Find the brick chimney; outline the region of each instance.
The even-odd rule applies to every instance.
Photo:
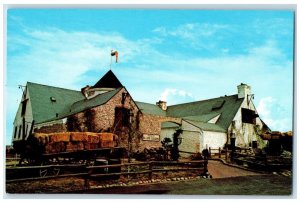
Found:
[[[86,97],[84,98],[88,98],[89,94],[88,96],[88,91],[90,88],[90,86],[88,85],[83,88],[81,88],[81,93]]]
[[[167,102],[165,101],[158,100],[160,101],[156,102],[156,105],[160,107],[162,110],[166,111],[167,109]]]
[[[238,92],[238,98],[241,99],[239,98],[244,98],[248,96],[246,95],[251,95],[251,87],[246,84],[242,83],[241,84],[237,86]]]

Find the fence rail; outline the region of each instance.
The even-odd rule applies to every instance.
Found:
[[[213,148],[209,147],[208,150],[208,152],[210,157],[215,156],[219,157],[217,158],[222,158],[223,154],[226,161],[227,160],[228,160],[229,155],[231,154],[232,150],[231,150],[227,148],[221,149],[220,147],[218,148]],[[236,154],[240,154],[238,153],[242,154],[242,152],[248,152],[252,150],[251,148],[243,147],[237,147],[234,149],[235,153]]]
[[[10,183],[32,181],[45,180],[61,178],[72,177],[80,177],[84,178],[86,187],[89,187],[89,180],[95,178],[105,177],[110,176],[122,176],[141,175],[146,174],[151,181],[154,173],[168,172],[181,171],[198,171],[198,173],[203,173],[207,172],[207,168],[208,160],[201,160],[199,161],[186,161],[182,162],[168,161],[152,161],[148,162],[128,163],[108,165],[91,166],[75,165],[53,165],[37,166],[33,166],[6,168],[7,172],[22,172],[22,170],[41,170],[48,169],[50,170],[54,168],[67,169],[74,168],[81,169],[80,173],[65,174],[61,175],[43,177],[23,178],[6,180],[6,183]],[[116,169],[111,171],[108,169]]]

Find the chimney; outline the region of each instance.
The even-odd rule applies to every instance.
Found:
[[[160,101],[156,102],[156,105],[160,107],[161,109],[165,111],[166,109],[167,111],[167,102],[165,101],[158,100]]]
[[[242,83],[241,84],[237,86],[238,92],[238,98],[241,99],[239,98],[244,98],[248,96],[246,95],[251,95],[251,87],[246,84]]]
[[[83,88],[81,88],[81,93],[86,97],[84,98],[88,98],[88,96],[89,96],[87,91],[90,89],[90,86],[88,85]]]

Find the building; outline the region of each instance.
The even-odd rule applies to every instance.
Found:
[[[24,91],[14,122],[13,140],[27,139],[30,131],[47,133],[54,132],[79,131],[102,132],[112,132],[118,135],[118,141],[121,147],[128,147],[128,143],[131,143],[131,148],[135,151],[153,147],[161,147],[161,141],[166,137],[171,137],[177,128],[184,130],[181,136],[182,142],[178,149],[187,152],[200,152],[207,147],[216,148],[222,148],[234,138],[236,146],[247,147],[263,147],[265,144],[260,135],[264,132],[270,130],[266,124],[259,117],[252,100],[251,87],[245,84],[240,84],[237,88],[237,94],[206,100],[168,106],[165,101],[160,101],[155,104],[134,101],[129,93],[110,69],[94,86],[87,86],[78,91],[44,85],[28,82]]]

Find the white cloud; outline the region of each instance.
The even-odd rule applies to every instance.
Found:
[[[197,39],[203,37],[209,37],[224,29],[228,29],[230,27],[227,25],[222,24],[198,23],[189,23],[181,25],[177,27],[168,29],[165,27],[158,27],[152,30],[154,32],[164,35],[162,36],[167,36],[167,35],[179,37],[185,39]]]
[[[259,102],[257,108],[257,110],[259,114],[260,115],[264,117],[269,117],[270,115],[270,107],[274,101],[275,100],[271,97],[264,97],[266,98],[262,98]]]
[[[265,92],[278,102],[284,104],[282,108],[284,113],[278,116],[271,113],[276,106],[268,107],[266,98],[264,104],[258,104],[261,112],[270,117],[265,117],[269,125],[283,119],[284,123],[287,115],[291,114],[290,109],[291,98],[283,97],[282,94],[292,95],[292,61],[288,60],[275,42],[270,41],[247,50],[245,54],[235,55],[225,55],[206,58],[200,55],[195,57],[184,55],[177,56],[161,51],[154,47],[150,39],[130,40],[116,33],[69,32],[57,29],[49,29],[45,31],[30,30],[25,37],[15,36],[9,36],[8,49],[13,48],[9,54],[7,71],[9,76],[8,85],[17,88],[18,84],[24,84],[28,81],[74,89],[80,89],[83,85],[90,84],[100,78],[103,71],[109,70],[110,58],[110,51],[116,48],[119,52],[120,63],[113,65],[113,70],[135,99],[139,101],[154,103],[161,92],[160,100],[167,100],[169,105],[203,99],[218,97],[224,95],[236,94],[236,86],[242,82],[250,84],[258,100],[266,97]],[[8,96],[9,101],[17,101],[21,94],[12,90]],[[9,111],[17,108],[18,102],[7,102]],[[198,25],[188,24],[184,26],[189,31],[195,31]],[[220,29],[226,29],[226,27],[216,27],[210,31],[212,35]],[[170,34],[164,27],[155,31]],[[104,70],[92,75],[86,72]],[[285,126],[290,129],[291,121]],[[172,33],[179,36],[180,32],[176,33]],[[16,53],[21,49],[22,53]],[[186,33],[187,38],[190,33]]]
[[[13,72],[18,80],[24,78],[22,82],[24,84],[27,80],[37,82],[44,83],[72,88],[78,88],[76,83],[84,73],[90,70],[101,70],[109,68],[110,60],[110,50],[117,49],[120,53],[120,61],[125,62],[131,60],[135,53],[141,53],[144,47],[138,42],[132,42],[116,34],[99,34],[84,32],[67,32],[57,29],[53,29],[45,31],[34,30],[32,31],[27,31],[27,44],[28,48],[25,48],[22,53],[17,55],[11,54],[8,59],[8,72]],[[16,47],[18,43],[25,41],[24,37],[11,36],[9,39],[8,47]],[[46,77],[36,77],[43,74]]]
[[[221,35],[221,31],[228,30],[231,28],[227,25],[223,24],[200,23],[199,23],[186,23],[188,24],[183,24],[176,27],[169,28],[163,27],[158,27],[152,30],[154,32],[159,34],[163,37],[170,37],[168,36],[179,38],[179,40],[184,40],[184,44],[188,44],[194,48],[197,49],[204,49],[210,51],[214,51],[212,50],[216,48],[215,42],[214,40],[210,40],[218,33],[219,33],[218,37],[222,36]]]
[[[192,94],[183,90],[180,90],[172,88],[166,88],[161,94],[159,101],[160,100],[168,102],[168,105],[171,105],[186,102],[190,102],[195,100]]]
[[[285,109],[282,104],[281,104],[275,99],[271,97],[265,97],[261,99],[260,100],[257,109],[258,112],[263,121],[274,131],[284,131],[282,132],[293,130],[291,129],[292,123],[292,119],[290,116],[289,118],[284,115],[284,109]]]
[[[176,89],[172,89],[166,88],[168,89],[165,89],[161,95],[160,100],[165,101],[167,101],[168,96],[171,94],[175,95],[177,92],[177,90]]]
[[[287,126],[291,126],[291,120],[289,118],[275,119],[270,118],[266,118],[262,120],[272,129],[270,130],[277,131],[285,132],[289,131],[294,130],[292,129]]]

